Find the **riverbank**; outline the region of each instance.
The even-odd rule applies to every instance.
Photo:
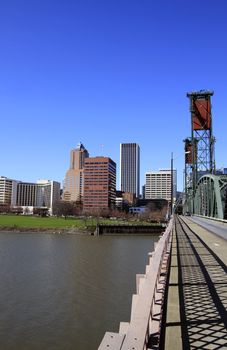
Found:
[[[85,218],[76,218],[72,217],[68,218],[56,217],[40,217],[36,216],[14,215],[0,215],[0,232],[29,233],[43,233],[66,234],[80,234],[93,235],[96,229],[97,225],[108,225],[109,227],[119,225],[126,226],[124,225],[139,226],[143,225],[145,226],[152,225],[145,222],[144,223],[132,221],[129,222],[121,220],[101,219],[83,217]],[[157,224],[153,224],[154,227],[161,226]]]
[[[20,227],[21,228],[15,227],[8,227],[0,226],[0,233],[15,233],[19,234],[24,233],[32,234],[36,233],[43,234],[68,234],[87,235],[93,235],[94,233],[95,227],[93,231],[91,228],[87,229],[83,229],[73,228],[67,229],[61,228],[62,229],[52,228],[48,228]]]
[[[68,234],[93,234],[94,231],[97,224],[95,220],[85,218],[85,219],[74,218],[50,217],[27,216],[21,215],[0,215],[0,232],[31,233],[45,233]]]

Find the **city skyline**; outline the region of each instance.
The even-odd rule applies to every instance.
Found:
[[[171,151],[174,155],[174,166],[178,171],[179,190],[183,187],[184,150],[183,139],[190,136],[190,122],[189,101],[185,94],[190,91],[204,89],[213,89],[212,106],[214,136],[217,140],[215,153],[217,168],[226,167],[227,157],[223,150],[227,148],[227,140],[224,132],[226,123],[227,103],[225,58],[227,51],[226,35],[227,29],[225,18],[227,3],[223,0],[216,4],[202,0],[199,5],[195,0],[183,4],[177,0],[170,2],[132,1],[101,1],[65,2],[48,0],[44,2],[30,2],[26,0],[22,3],[13,0],[1,4],[0,18],[1,46],[0,69],[0,114],[1,118],[0,159],[0,175],[15,179],[34,182],[38,178],[54,179],[62,183],[68,164],[68,152],[81,140],[89,150],[91,156],[100,155],[108,156],[118,164],[117,180],[119,189],[119,143],[137,142],[141,149],[141,185],[145,184],[145,172],[162,168],[170,168]],[[207,35],[203,35],[205,27]]]

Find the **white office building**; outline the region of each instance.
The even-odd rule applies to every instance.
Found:
[[[54,203],[60,200],[60,183],[55,181],[45,180],[39,180],[35,183],[19,182],[17,186],[17,195],[16,206],[20,206],[23,208],[29,207],[30,211],[32,212],[34,207],[44,207],[48,208],[50,214],[52,214],[53,207]]]
[[[169,169],[159,169],[161,170],[157,171],[146,172],[145,198],[148,199],[165,199],[170,201],[171,199],[171,170]],[[177,174],[176,170],[173,170],[173,199],[176,199],[177,185]]]
[[[0,205],[8,205],[12,207],[16,207],[29,208],[30,212],[33,212],[34,207],[47,207],[51,215],[52,213],[54,203],[60,200],[60,183],[55,181],[45,180],[39,180],[35,183],[25,182],[13,180],[3,176],[0,176]]]
[[[17,186],[18,181],[10,179],[4,176],[0,176],[0,204],[5,205],[14,205],[16,204]]]

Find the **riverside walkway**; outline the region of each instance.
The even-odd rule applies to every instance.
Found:
[[[195,222],[192,218],[176,216],[165,233],[166,243],[162,240],[161,245],[165,245],[164,254],[161,253],[162,247],[158,244],[146,269],[146,275],[137,276],[137,294],[133,296],[131,319],[129,323],[121,322],[119,333],[113,333],[107,332],[98,350],[108,349],[113,350],[123,349],[132,350],[159,349],[166,350],[213,349],[227,349],[227,240],[209,231]],[[163,267],[162,260],[158,266],[157,257],[166,259]],[[172,234],[170,239],[168,235],[169,229]]]

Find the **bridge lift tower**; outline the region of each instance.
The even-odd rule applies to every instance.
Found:
[[[213,91],[201,90],[187,93],[187,97],[189,97],[190,101],[191,125],[191,137],[184,140],[185,144],[185,184],[186,206],[186,211],[193,213],[194,209],[193,199],[195,194],[197,181],[198,181],[200,177],[206,174],[215,174],[214,147],[215,140],[213,136],[212,124],[211,101],[211,96],[213,96]]]

